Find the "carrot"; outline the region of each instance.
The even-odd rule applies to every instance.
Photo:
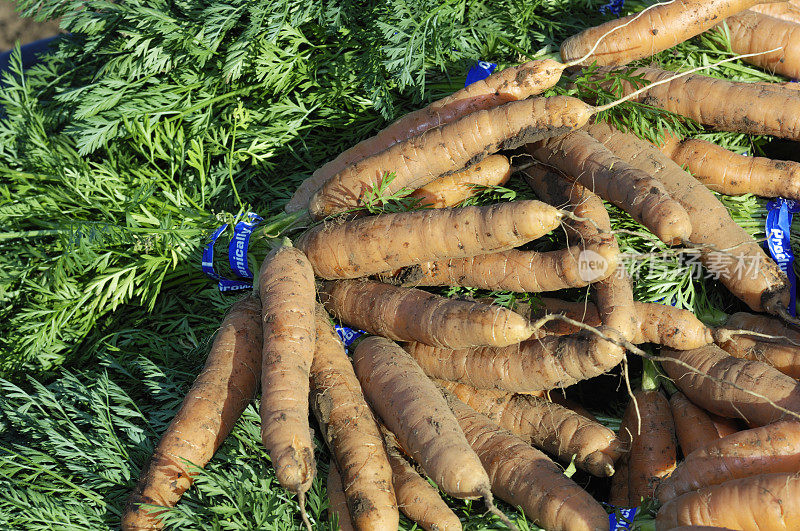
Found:
[[[501,498],[513,506],[521,506],[527,517],[538,525],[551,531],[569,530],[608,530],[609,522],[605,510],[583,489],[564,475],[560,468],[543,454],[509,432],[500,428],[486,417],[471,409],[447,392],[447,402],[455,415],[469,443],[478,455],[490,477],[493,491]]]
[[[701,408],[693,404],[680,392],[676,392],[671,397],[669,401],[675,426],[677,439],[684,456],[688,455],[698,449],[703,448],[720,439],[720,435],[715,424],[708,413]]]
[[[287,213],[307,209],[311,199],[330,178],[364,159],[377,154],[399,143],[420,135],[429,130],[457,120],[477,111],[491,109],[507,102],[523,100],[553,87],[559,80],[564,70],[580,63],[582,59],[564,64],[545,58],[510,67],[493,74],[486,79],[475,82],[449,96],[437,101],[422,109],[410,113],[397,120],[376,135],[358,143],[315,171],[310,178],[305,179],[285,207]],[[598,38],[598,45],[607,36],[601,34]],[[609,33],[619,30],[620,28],[611,29]]]
[[[633,297],[632,278],[621,266],[615,274],[598,283],[596,289],[596,297],[598,310],[602,325],[619,331],[623,338],[628,341],[636,339],[637,331],[641,330],[636,313],[636,306]]]
[[[366,193],[380,186],[385,195],[396,194],[405,188],[416,189],[446,174],[469,166],[502,149],[509,149],[547,137],[565,133],[578,128],[587,123],[596,109],[579,100],[564,95],[547,98],[536,98],[511,102],[495,108],[475,112],[455,121],[427,131],[416,137],[394,145],[385,150],[345,168],[330,178],[311,199],[309,209],[312,216],[318,219],[361,206]],[[394,178],[389,182],[385,175],[394,171]]]
[[[489,479],[480,461],[467,442],[457,422],[437,388],[423,373],[413,359],[396,344],[385,338],[369,336],[358,343],[353,354],[355,370],[367,398],[388,429],[396,435],[399,443],[445,493],[458,498],[483,498],[488,507],[494,511]]]
[[[534,330],[532,324],[521,316],[500,306],[447,298],[419,290],[392,286],[374,281],[349,280],[324,283],[319,297],[334,317],[347,325],[398,341],[418,341],[427,345],[449,348],[463,348],[488,345],[503,346],[512,345],[530,337]]]
[[[651,144],[636,137],[616,130],[603,122],[588,127],[588,132],[629,163],[651,173],[663,183],[672,196],[685,207],[691,218],[693,230],[689,241],[702,246],[700,259],[720,280],[730,291],[754,310],[785,314],[789,301],[788,281],[775,262],[768,257],[758,243],[741,227],[733,221],[724,205],[707,189],[688,173],[684,171]]]
[[[578,402],[569,398],[567,398],[563,392],[556,392],[552,393],[546,392],[540,392],[542,397],[550,402],[561,406],[593,422],[597,422],[597,418],[589,411]],[[535,395],[522,395],[525,396],[537,396]]]
[[[634,302],[638,326],[631,342],[635,344],[654,343],[681,350],[698,348],[713,342],[712,332],[689,311],[662,304]],[[532,315],[521,312],[527,318],[539,318],[547,314],[562,314],[572,319],[596,327],[602,323],[596,305],[586,302],[568,302],[550,298],[541,298],[541,309]],[[548,331],[559,334],[568,334],[577,332],[578,328],[566,323],[553,321],[545,325]]]
[[[544,140],[526,146],[529,153],[542,162],[558,169],[567,177],[574,176],[575,180],[601,197],[630,213],[632,217],[651,230],[656,236],[669,245],[679,243],[689,238],[692,228],[688,215],[682,206],[672,199],[661,183],[646,172],[633,167],[616,156],[601,143],[582,131],[576,131],[565,135]]]
[[[566,66],[550,59],[542,59],[528,62],[507,68],[433,103],[426,107],[403,116],[375,135],[364,140],[340,154],[333,160],[314,171],[311,177],[303,181],[284,209],[289,213],[307,208],[311,197],[334,175],[362,160],[385,150],[398,143],[419,135],[428,130],[456,120],[477,111],[493,108],[510,101],[522,100],[540,93],[556,84]]]
[[[753,52],[764,52],[779,47],[783,49],[764,54],[749,57],[744,60],[765,70],[791,78],[800,78],[800,27],[797,23],[776,18],[753,11],[746,10],[724,20],[730,32],[730,41],[732,52],[739,54],[749,54]]]
[[[758,337],[757,333],[775,337],[769,338],[761,338],[765,340],[776,339],[786,339],[788,344],[791,341],[800,342],[800,332],[778,320],[768,316],[752,314],[745,312],[738,312],[729,316],[726,320],[723,326],[718,327],[718,330],[726,330],[730,332],[744,330],[754,332],[753,337]]]
[[[233,428],[235,422],[254,395],[258,385],[258,373],[261,361],[261,346],[260,301],[255,297],[248,297],[233,304],[221,325],[207,358],[205,365],[187,394],[178,412],[162,436],[152,456],[143,469],[137,484],[127,501],[121,523],[122,530],[162,529],[164,525],[159,515],[176,505],[182,495],[192,484],[197,473],[192,467],[204,467]],[[145,505],[156,505],[166,509],[160,510]]]
[[[508,149],[547,138],[562,135],[586,125],[592,116],[652,90],[652,85],[639,91],[635,91],[614,102],[595,107],[568,96],[557,96],[514,101],[492,109],[477,111],[458,120],[430,130],[347,167],[330,178],[314,195],[309,204],[309,213],[313,218],[318,219],[356,209],[364,205],[366,195],[378,190],[383,194],[393,195],[405,190],[418,188],[445,174],[467,168],[500,149]],[[695,72],[742,58],[738,56],[720,61],[712,65],[697,67],[660,82],[667,83]]]
[[[652,497],[659,482],[676,468],[677,444],[675,437],[675,428],[668,400],[656,389],[634,391],[636,402],[630,401],[623,417],[619,435],[620,440],[628,440],[630,450],[625,456],[628,478],[628,507],[639,506],[642,499]],[[641,420],[641,432],[638,428],[639,416]]]
[[[309,374],[315,347],[315,294],[313,269],[301,250],[288,246],[281,246],[269,253],[261,265],[257,285],[262,303],[263,349],[261,378],[262,397],[260,407],[262,441],[269,454],[279,482],[284,488],[298,494],[301,508],[304,504],[305,493],[310,487],[316,472],[311,431],[308,420]]]
[[[379,529],[394,530],[398,527],[399,515],[392,484],[392,470],[384,447],[381,433],[361,390],[360,385],[341,341],[333,328],[325,311],[318,304],[316,316],[316,349],[311,368],[311,405],[320,426],[323,438],[330,448],[343,479],[344,490],[352,522],[357,529]]]
[[[576,183],[570,183],[559,175],[540,166],[534,166],[524,173],[525,179],[539,197],[552,204],[568,204],[574,215],[581,219],[569,219],[567,225],[580,239],[591,240],[601,234],[610,234],[611,226],[607,211],[599,197],[584,187]],[[622,337],[629,341],[633,340],[638,327],[636,319],[631,282],[629,276],[619,268],[616,273],[596,283],[596,291],[601,322],[605,325],[619,332]],[[611,249],[618,251],[616,239],[612,237]]]
[[[623,455],[615,465],[615,472],[611,479],[611,483],[608,503],[616,507],[627,507],[629,504],[629,492],[628,488],[629,476],[627,458]]]
[[[715,345],[710,345],[693,350],[681,351],[663,348],[660,354],[672,360],[663,362],[663,367],[681,391],[695,404],[713,413],[726,417],[742,418],[752,425],[761,426],[800,413],[800,383],[761,362],[737,359],[729,355]],[[779,409],[775,405],[785,409],[791,413]]]
[[[473,206],[455,209],[432,209],[374,216],[346,222],[322,224],[303,234],[296,245],[306,253],[317,275],[325,279],[356,278],[433,260],[463,257],[511,249],[548,233],[559,225],[562,214],[555,208],[538,201],[529,200],[504,203],[481,207]],[[448,238],[432,238],[431,234],[447,234]]]
[[[423,263],[403,271],[394,279],[404,285],[466,285],[472,287],[527,292],[553,291],[570,287],[580,287],[607,277],[615,270],[619,251],[615,238],[610,232],[610,223],[600,232],[595,225],[566,219],[567,235],[579,239],[580,245],[572,245],[565,249],[546,253],[514,250],[490,254],[483,254],[467,258]],[[578,205],[573,212],[576,216],[601,215],[608,221],[608,216],[599,198],[579,185],[572,185],[540,167],[536,167],[525,171],[526,179],[541,183],[541,191],[539,185],[532,185],[539,196],[552,205],[563,204],[569,201],[570,193],[568,189],[581,190],[581,196],[570,202]],[[547,188],[559,187],[564,188],[557,198],[546,192]],[[580,226],[581,230],[569,229],[573,225]]]
[[[500,389],[516,393],[528,393],[568,386],[580,381],[600,375],[619,364],[625,355],[623,349],[589,331],[567,336],[548,336],[519,343],[506,347],[487,347],[455,350],[431,347],[420,343],[410,343],[405,347],[429,377],[462,383],[481,389]],[[601,326],[599,330],[608,334],[614,334],[613,330]]]
[[[508,181],[511,175],[511,167],[507,157],[500,155],[492,155],[487,157],[479,163],[463,171],[441,177],[414,191],[409,197],[419,199],[422,206],[429,206],[433,208],[445,208],[454,206],[474,195],[483,186],[500,186]]]
[[[392,470],[392,479],[399,507],[406,516],[425,530],[443,531],[452,530],[461,530],[462,526],[459,519],[442,499],[439,494],[414,468],[401,454],[395,435],[383,427],[383,435],[385,439],[387,452]]]
[[[436,383],[451,392],[460,400],[502,428],[508,430],[521,439],[569,463],[574,456],[576,466],[596,476],[604,477],[614,474],[614,461],[624,453],[624,446],[608,428],[560,405],[541,398],[513,394],[495,390],[481,390],[461,384],[437,379]]]
[[[800,141],[800,101],[795,90],[754,83],[734,82],[696,74],[692,74],[652,88],[648,88],[633,99],[688,117],[714,129],[760,135],[768,135]],[[653,82],[666,80],[676,73],[655,68],[637,68],[629,74]],[[629,81],[619,80],[625,94],[630,94],[636,89]],[[601,68],[601,73],[609,71]]]
[[[777,320],[764,316],[740,312],[730,316],[724,325],[715,329],[714,333],[716,343],[732,356],[763,362],[796,379],[800,379],[800,333]],[[772,339],[733,332],[737,330],[748,330],[758,333],[776,337]]]
[[[677,527],[673,527],[668,531],[735,531],[729,527],[718,527],[714,525],[682,525]]]
[[[511,250],[495,253],[423,263],[401,270],[392,281],[404,286],[465,286],[493,290],[500,290],[527,293],[537,293],[585,286],[607,278],[614,273],[617,266],[618,248],[610,243],[614,236],[608,234],[583,243],[554,251],[544,252]]]
[[[686,526],[671,527],[669,531],[735,531],[725,527],[696,525],[688,525]]]
[[[800,470],[800,421],[783,421],[765,426],[742,431],[717,440],[686,455],[685,461],[677,467],[673,474],[659,485],[657,492],[658,499],[663,503],[685,493],[732,480],[764,473],[793,472]]]
[[[739,432],[742,428],[738,419],[727,418],[708,412],[706,412],[711,419],[715,427],[720,438]]]
[[[583,60],[581,64],[623,65],[635,60],[651,56],[689,39],[709,29],[727,17],[762,2],[762,0],[683,0],[678,2],[666,2],[653,8],[646,16],[629,25],[625,31],[618,32],[603,41],[596,51]],[[595,45],[599,36],[631,20],[635,15],[629,15],[588,29],[565,40],[561,46],[561,56],[563,61],[570,61],[585,55]]]
[[[773,89],[777,92],[783,92],[785,95],[785,91],[789,90],[792,91],[800,91],[800,83],[792,81],[786,82],[752,82],[751,84],[764,87],[769,89]]]
[[[669,530],[680,525],[706,525],[721,526],[743,530],[795,530],[800,528],[800,473],[781,473],[779,474],[765,474],[731,481],[685,494],[664,504],[658,512],[656,520],[656,530]]]
[[[329,502],[328,514],[331,521],[337,521],[339,531],[352,531],[354,528],[350,516],[340,474],[337,468],[335,461],[331,460],[329,466],[329,470],[327,482],[327,490]]]
[[[784,20],[796,23],[800,23],[800,5],[796,1],[785,1],[768,4],[759,4],[752,7],[750,9],[759,13]]]
[[[588,301],[576,302],[570,302],[552,298],[543,297],[538,301],[538,305],[535,309],[529,305],[520,303],[515,306],[515,310],[526,318],[536,320],[548,315],[563,315],[569,318],[591,326],[599,326],[601,321],[597,307],[594,303]],[[575,333],[581,330],[576,325],[559,320],[553,320],[544,324],[543,328],[551,335],[566,335]]]
[[[660,147],[661,151],[679,165],[686,168],[695,178],[712,190],[726,195],[738,195],[750,193],[765,197],[782,197],[800,199],[800,162],[775,160],[763,157],[753,157],[740,155],[701,139],[681,139],[667,134],[665,143]]]

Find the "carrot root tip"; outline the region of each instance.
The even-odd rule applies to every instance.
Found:
[[[301,491],[298,494],[298,499],[301,518],[305,526],[307,531],[312,531],[312,526],[307,514],[305,506],[306,499],[305,492]]]
[[[792,316],[780,303],[772,305],[772,308],[766,308],[767,312],[775,311],[780,318],[788,324],[794,325],[796,327],[800,327],[800,319]]]
[[[510,529],[514,531],[519,531],[518,527],[502,512],[497,508],[493,502],[493,496],[491,492],[487,487],[478,492],[483,498],[487,510],[496,516]]]

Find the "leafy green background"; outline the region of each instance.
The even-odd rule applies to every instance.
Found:
[[[605,2],[569,0],[422,0],[408,1],[188,0],[121,2],[89,0],[22,0],[19,9],[39,19],[62,17],[62,26],[70,32],[44,61],[23,73],[17,63],[4,78],[0,98],[6,114],[0,121],[0,377],[0,529],[100,529],[117,527],[126,495],[201,365],[217,325],[235,296],[220,294],[200,270],[200,250],[211,230],[251,209],[271,220],[252,240],[251,269],[264,257],[270,238],[287,227],[280,210],[300,181],[317,167],[398,116],[462,87],[467,70],[479,58],[507,65],[535,57],[557,57],[557,45],[569,35],[609,18],[598,11]],[[259,442],[257,406],[253,404],[193,488],[167,518],[178,529],[298,528],[296,500],[279,487]],[[673,300],[712,321],[737,307],[732,298],[712,282],[693,282],[686,266],[675,253],[636,275],[639,300]],[[723,32],[704,35],[649,60],[673,69],[711,62],[730,54]],[[617,374],[569,391],[613,426],[624,398],[619,392]],[[764,200],[746,196],[724,199],[736,219],[758,237],[763,236]],[[640,106],[627,106],[623,116],[643,136],[653,136],[666,116]],[[450,499],[468,530],[500,526],[479,505]],[[701,136],[741,152],[769,148],[768,139],[701,131]],[[319,447],[319,474],[308,500],[312,520],[322,527],[327,453]],[[738,62],[709,73],[748,81],[777,79]],[[659,244],[646,234],[619,236],[624,252],[644,252]],[[601,497],[608,484],[578,473],[574,478]],[[616,227],[642,231],[627,215],[610,206]],[[519,511],[503,506],[526,529]],[[648,3],[630,1],[625,8],[634,11]],[[559,246],[555,237],[536,245]],[[508,294],[494,294],[503,302],[514,301]],[[574,93],[563,81],[556,91]]]

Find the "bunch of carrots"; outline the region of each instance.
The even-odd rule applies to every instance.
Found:
[[[646,57],[725,22],[730,29],[735,52],[752,53],[753,63],[797,77],[800,3],[717,0],[665,2],[577,35],[562,43],[562,60],[536,60],[498,72],[399,120],[325,164],[302,184],[286,208],[290,213],[306,210],[313,224],[292,242],[282,241],[262,262],[254,292],[234,304],[222,323],[205,366],[142,473],[123,516],[122,529],[159,529],[163,512],[174,506],[231,430],[237,418],[261,386],[262,439],[282,487],[298,495],[301,509],[316,472],[310,412],[332,456],[328,485],[331,513],[342,529],[397,529],[400,511],[425,529],[461,529],[461,523],[425,477],[455,498],[479,499],[511,529],[515,526],[493,505],[495,496],[520,509],[545,530],[610,528],[605,508],[552,461],[570,462],[592,475],[612,478],[610,504],[631,507],[650,497],[659,501],[658,530],[701,525],[737,529],[800,529],[800,335],[786,309],[790,299],[788,279],[711,192],[800,198],[800,164],[742,157],[705,141],[669,136],[656,146],[592,118],[601,108],[567,96],[537,97],[557,82],[566,69],[597,63],[601,70]],[[733,314],[723,326],[709,328],[688,311],[635,301],[603,199],[623,209],[666,244],[700,249],[701,259],[754,313]],[[800,93],[785,85],[731,83],[692,72],[679,74],[643,68],[635,73],[653,82],[642,89],[623,82],[624,96],[681,114],[714,128],[800,140]],[[606,373],[626,361],[627,352],[648,357],[641,388],[632,391],[619,433],[612,432],[575,404],[551,402],[545,393]],[[480,300],[450,299],[419,288],[448,285],[535,294],[592,285],[594,303],[543,298],[541,306],[509,309]],[[504,184],[518,170],[539,198],[482,206],[458,206],[481,187]],[[425,209],[368,216],[363,207],[376,188],[393,195],[410,189]],[[572,242],[560,250],[541,253],[520,248],[558,228]],[[332,323],[367,331],[347,352]],[[776,42],[777,28],[765,36],[764,27],[782,28],[783,49],[762,54]],[[533,161],[514,169],[507,155],[512,151]],[[743,260],[758,263],[755,275],[740,275]],[[644,343],[662,345],[659,355],[648,355],[637,346]]]

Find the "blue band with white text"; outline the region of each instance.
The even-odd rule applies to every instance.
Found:
[[[796,278],[793,266],[794,262],[794,257],[791,245],[790,237],[793,214],[800,212],[800,205],[795,201],[782,198],[778,198],[770,201],[767,206],[766,229],[767,245],[771,255],[780,268],[788,277],[790,284],[790,305],[788,309],[791,316],[796,316]]]
[[[224,223],[212,233],[209,243],[203,249],[201,266],[204,273],[212,279],[217,281],[219,290],[223,292],[249,289],[253,287],[252,280],[253,276],[247,264],[247,254],[250,237],[255,227],[261,222],[262,218],[254,213],[250,212],[246,214],[245,219],[237,223],[234,228],[234,235],[229,245],[229,262],[232,269],[243,279],[228,279],[217,273],[214,267],[214,249],[216,241],[225,231],[229,225]]]
[[[352,345],[354,341],[366,333],[366,332],[358,330],[354,330],[350,328],[343,326],[339,325],[335,325],[334,327],[337,333],[347,349]]]
[[[610,531],[616,531],[631,530],[632,522],[639,508],[617,508],[617,511],[609,515]],[[617,513],[621,516],[618,519]]]
[[[235,226],[234,231],[234,235],[229,245],[229,262],[232,270],[239,276],[246,279],[252,279],[253,275],[248,266],[248,250],[250,237],[255,228],[264,219],[253,212],[248,212],[243,220],[239,221]]]
[[[471,84],[489,77],[497,67],[497,64],[484,61],[480,61],[468,71],[465,84],[465,87]]]

